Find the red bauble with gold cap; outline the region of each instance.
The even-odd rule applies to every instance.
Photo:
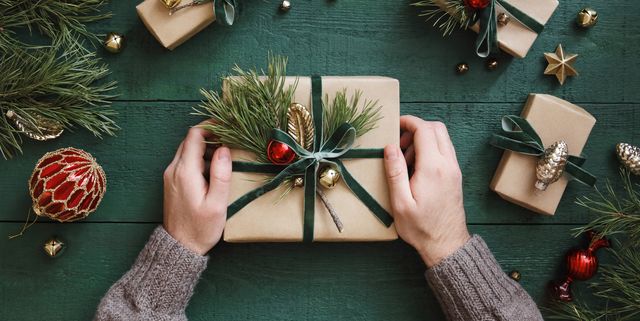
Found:
[[[491,0],[464,0],[464,3],[467,8],[474,10],[478,10],[486,8],[490,3]]]
[[[74,148],[63,148],[46,154],[39,160],[33,172],[29,182],[29,188],[33,204],[33,210],[38,215],[62,222],[75,221],[84,218],[94,211],[100,203],[106,190],[106,178],[103,169],[90,154],[82,150]]]
[[[268,160],[274,164],[279,165],[286,165],[292,163],[296,156],[295,151],[289,146],[279,141],[271,140],[267,147],[267,156]]]

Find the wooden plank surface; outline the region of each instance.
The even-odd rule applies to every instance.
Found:
[[[555,217],[540,216],[504,201],[487,189],[501,153],[486,144],[489,135],[498,129],[500,115],[518,113],[530,92],[550,93],[583,106],[599,120],[585,150],[589,159],[585,166],[601,178],[616,176],[617,167],[612,148],[620,140],[640,144],[640,95],[639,28],[633,13],[640,9],[640,2],[617,0],[594,4],[601,18],[596,27],[587,31],[575,28],[573,20],[577,11],[588,3],[576,0],[563,0],[526,59],[518,60],[500,54],[500,68],[493,72],[486,71],[483,60],[473,56],[474,33],[459,31],[447,39],[416,15],[417,10],[408,5],[414,0],[394,1],[294,1],[294,8],[285,16],[277,12],[278,1],[246,1],[239,24],[229,28],[213,25],[171,53],[160,47],[136,16],[134,1],[112,1],[113,19],[91,26],[98,32],[118,31],[127,35],[127,48],[117,56],[99,51],[113,70],[112,79],[119,81],[119,96],[114,106],[119,112],[118,123],[122,128],[117,137],[99,140],[80,130],[49,143],[26,142],[25,155],[0,163],[0,236],[18,231],[30,205],[26,182],[37,159],[47,151],[66,146],[82,147],[95,155],[108,173],[108,192],[99,210],[83,222],[71,224],[39,223],[17,240],[0,239],[0,320],[79,320],[90,319],[102,294],[128,269],[156,223],[161,221],[162,172],[188,127],[201,120],[188,114],[200,98],[199,88],[220,88],[219,78],[235,65],[264,67],[268,51],[289,56],[289,75],[382,75],[400,79],[402,113],[447,122],[463,170],[466,208],[471,230],[483,236],[506,271],[516,269],[523,273],[522,284],[539,303],[543,300],[546,282],[559,274],[564,251],[578,242],[570,237],[569,230],[588,221],[592,217],[572,201],[590,190],[576,183],[570,185]],[[217,247],[187,312],[192,320],[440,320],[444,319],[422,275],[425,269],[412,249],[400,241],[388,243],[342,244],[222,244]],[[560,42],[567,51],[580,54],[576,66],[581,74],[561,87],[553,77],[541,75],[546,65],[542,52],[552,52]],[[41,252],[42,242],[56,233],[69,243],[67,253],[52,261]],[[467,61],[472,71],[461,77],[452,72],[456,63]]]
[[[117,102],[116,107],[120,113],[118,122],[122,128],[117,137],[100,140],[82,133],[70,134],[50,143],[28,142],[25,147],[25,155],[4,163],[0,170],[0,175],[3,179],[0,185],[0,200],[5,206],[0,212],[0,220],[22,222],[31,201],[28,195],[27,181],[36,162],[46,151],[61,147],[73,146],[83,148],[91,152],[105,168],[108,178],[108,190],[99,209],[86,220],[94,222],[157,222],[161,221],[162,172],[173,157],[176,148],[190,126],[199,122],[200,118],[190,115],[191,109],[196,103],[188,102]],[[487,188],[502,152],[486,144],[491,134],[499,129],[500,115],[519,113],[527,96],[523,96],[520,103],[403,103],[401,107],[402,113],[417,115],[426,119],[439,120],[447,123],[457,151],[463,174],[466,207],[469,223],[584,223],[591,217],[572,203],[575,198],[588,192],[589,188],[578,183],[570,183],[556,216],[551,217],[539,215],[504,201]],[[640,129],[637,125],[640,121],[640,110],[638,104],[587,104],[583,106],[599,119],[585,150],[588,160],[585,166],[602,179],[615,176],[618,166],[613,151],[615,143],[621,141],[640,141]]]
[[[191,320],[445,320],[423,276],[424,267],[415,251],[401,241],[382,243],[322,244],[221,244],[215,248],[187,312]],[[70,224],[43,223],[34,225],[26,235],[18,239],[0,242],[0,276],[0,298],[4,320],[90,320],[102,295],[132,264],[155,224],[92,223]],[[557,275],[562,261],[563,251],[578,243],[568,235],[571,225],[500,225],[496,226],[471,226],[471,231],[483,236],[506,272],[517,268],[522,274],[521,283],[539,303],[544,301],[546,283]],[[69,245],[58,259],[49,259],[39,246],[52,235],[57,235]],[[0,235],[6,235],[20,228],[19,223],[0,223]]]

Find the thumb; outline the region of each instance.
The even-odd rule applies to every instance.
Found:
[[[404,156],[397,145],[387,145],[384,150],[384,161],[387,180],[389,186],[391,205],[394,213],[403,211],[406,208],[415,202],[412,195],[410,187],[407,166]]]
[[[207,198],[210,202],[216,206],[224,207],[226,209],[230,192],[230,184],[232,168],[232,163],[229,149],[226,147],[219,147],[215,152],[212,158],[210,170],[210,175],[209,188]]]

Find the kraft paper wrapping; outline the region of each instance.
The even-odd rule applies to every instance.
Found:
[[[524,58],[537,38],[538,34],[524,26],[523,24],[512,18],[510,22],[504,26],[498,25],[497,33],[497,37],[500,48],[513,56],[520,58]],[[559,4],[557,0],[509,0],[506,1],[540,23],[545,25]],[[496,11],[496,17],[501,13],[505,12],[504,8],[498,5]],[[479,24],[476,24],[470,28],[476,32],[479,32]]]
[[[283,189],[277,189],[267,193],[250,203],[227,221],[223,239],[228,242],[300,242],[303,238],[303,188],[296,188],[278,202]],[[315,209],[314,241],[380,241],[397,239],[397,234],[393,225],[388,228],[373,215],[369,210],[348,188],[344,183],[340,182],[334,189],[326,191],[328,199],[335,208],[344,225],[344,231],[339,233],[328,212],[320,200],[316,196]],[[347,97],[352,96],[356,90],[362,91],[361,105],[364,99],[377,101],[382,108],[380,113],[382,117],[377,123],[377,127],[358,139],[353,148],[382,148],[388,144],[399,144],[399,83],[396,79],[381,77],[322,77],[323,98],[328,93],[330,102],[338,91],[347,88]],[[348,170],[354,177],[384,208],[391,211],[383,159],[349,159],[343,161]],[[265,175],[259,174],[234,172],[232,176],[230,203],[251,190],[264,184]],[[311,107],[311,79],[307,77],[299,77],[294,101]],[[251,154],[244,151],[232,150],[232,159],[237,160],[254,160]],[[294,84],[296,77],[287,77],[286,85]]]
[[[593,116],[580,107],[554,96],[542,94],[531,94],[528,99],[522,112],[521,116],[529,122],[541,138],[545,148],[558,140],[564,140],[568,145],[570,155],[579,156],[585,145],[596,120]],[[491,189],[499,194],[502,198],[541,214],[554,215],[569,180],[566,173],[556,182],[550,185],[546,191],[537,191],[534,186],[536,179],[535,168],[538,158],[534,156],[525,155],[510,151],[505,151],[490,185]]]
[[[172,50],[186,41],[216,20],[215,12],[213,2],[203,4],[181,10],[169,16],[169,10],[164,6],[160,0],[145,0],[136,7],[139,16],[151,34],[167,49]]]

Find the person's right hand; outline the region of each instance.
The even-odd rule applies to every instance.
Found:
[[[392,213],[399,236],[417,250],[428,267],[435,265],[464,245],[470,237],[466,225],[462,189],[462,178],[454,148],[445,125],[440,122],[429,122],[413,116],[401,116],[400,121],[402,132],[400,146],[390,145],[385,147],[385,165],[390,191]],[[408,166],[412,166],[414,170],[412,176],[408,176]],[[404,155],[400,148],[406,149]]]
[[[164,228],[170,235],[184,246],[201,255],[205,254],[218,243],[222,235],[226,220],[227,205],[230,192],[230,185],[232,166],[229,148],[225,147],[218,147],[211,159],[208,182],[204,174],[207,169],[205,160],[206,144],[205,140],[211,136],[210,132],[197,126],[190,129],[185,139],[179,146],[174,159],[164,172]]]

